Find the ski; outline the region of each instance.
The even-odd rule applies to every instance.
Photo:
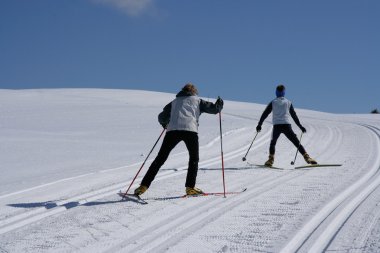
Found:
[[[248,165],[251,166],[252,166],[260,168],[276,169],[277,170],[284,170],[284,168],[277,167],[273,166],[268,166],[264,164],[253,164],[248,162]]]
[[[338,167],[343,165],[341,164],[308,164],[310,165],[298,166],[294,168],[297,169],[308,168],[321,167]]]

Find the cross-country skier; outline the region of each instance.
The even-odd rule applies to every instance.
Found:
[[[275,149],[276,143],[281,133],[285,134],[286,137],[297,147],[299,147],[299,151],[303,156],[305,160],[308,164],[317,164],[317,162],[308,155],[304,147],[300,143],[296,135],[293,131],[291,126],[290,117],[291,116],[296,124],[301,129],[303,133],[306,133],[306,129],[302,126],[293,107],[292,102],[285,98],[285,86],[281,84],[276,87],[276,98],[269,103],[263,113],[256,128],[257,132],[261,132],[261,127],[264,121],[272,111],[272,117],[273,129],[272,136],[269,149],[269,159],[265,163],[265,165],[271,167],[274,162]]]
[[[189,159],[187,176],[185,186],[187,195],[194,195],[203,193],[201,189],[195,188],[197,174],[198,170],[199,154],[198,129],[198,123],[201,113],[218,114],[223,108],[223,100],[219,97],[215,103],[208,102],[198,97],[198,91],[195,85],[187,83],[177,95],[175,99],[164,107],[162,112],[158,116],[159,123],[165,128],[167,128],[167,132],[157,156],[150,166],[142,181],[140,186],[134,190],[135,195],[141,195],[148,189],[162,165],[165,163],[170,153],[179,142],[184,141],[189,153]]]

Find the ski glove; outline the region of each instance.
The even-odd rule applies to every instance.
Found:
[[[219,96],[215,103],[216,107],[219,111],[220,112],[223,108],[224,102]]]
[[[305,128],[302,126],[300,126],[301,131],[304,133],[306,133],[306,128]]]
[[[166,121],[162,120],[159,122],[161,126],[165,129],[167,129],[169,122],[169,120]]]
[[[257,125],[256,130],[258,132],[260,132],[262,128],[261,125]]]

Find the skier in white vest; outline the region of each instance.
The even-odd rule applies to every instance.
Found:
[[[317,164],[317,162],[309,156],[304,147],[301,145],[299,140],[296,135],[293,131],[291,126],[290,117],[291,117],[304,134],[307,130],[302,126],[293,107],[292,102],[285,98],[285,86],[281,84],[276,87],[276,99],[272,100],[267,106],[262,115],[256,128],[257,132],[261,132],[261,127],[264,121],[272,111],[272,117],[273,129],[272,136],[269,149],[269,158],[264,164],[269,167],[273,166],[275,153],[275,147],[278,139],[281,133],[285,134],[285,135],[299,150],[308,164]]]
[[[215,103],[208,102],[198,97],[198,91],[194,84],[187,83],[177,95],[175,99],[164,107],[162,112],[158,115],[158,121],[167,131],[160,149],[157,156],[150,166],[139,187],[135,189],[134,193],[139,196],[145,192],[150,186],[156,175],[161,167],[167,159],[170,153],[179,142],[184,141],[189,153],[188,171],[185,186],[187,195],[194,195],[203,193],[203,191],[195,187],[198,169],[199,155],[198,124],[201,113],[218,114],[223,108],[223,100],[219,97]]]

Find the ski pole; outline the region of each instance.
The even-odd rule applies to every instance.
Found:
[[[303,137],[303,132],[302,132],[300,137],[299,144],[297,148],[296,154],[294,159],[295,160],[291,162],[291,165],[294,165],[295,163],[298,152],[301,145],[302,135]]]
[[[259,132],[257,132],[250,145],[245,155],[242,159],[244,161],[246,161],[246,157],[248,154],[257,136]]]
[[[219,112],[220,133],[221,145],[221,152],[222,168],[223,183],[224,197],[225,199],[226,197],[226,190],[225,183],[224,166],[223,149],[222,131],[222,127],[221,112]]]
[[[164,128],[161,133],[154,145],[147,156],[137,173],[129,186],[127,190],[123,195],[124,196],[125,196],[129,193],[128,192],[136,179],[146,162],[152,152],[159,141],[164,132],[165,132],[166,128]]]

